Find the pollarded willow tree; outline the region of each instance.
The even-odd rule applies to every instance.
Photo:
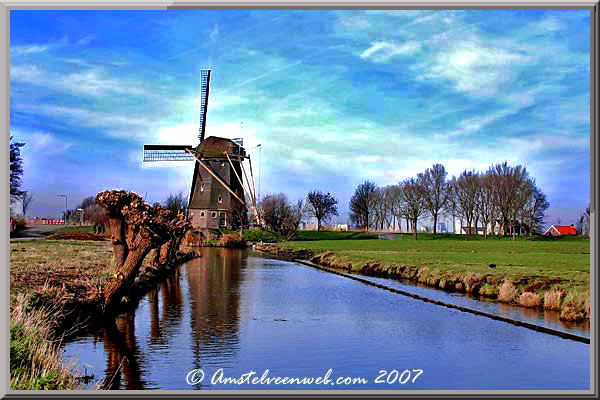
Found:
[[[191,228],[189,220],[181,213],[177,214],[167,209],[151,206],[145,203],[141,197],[135,193],[121,190],[99,192],[96,196],[96,202],[106,210],[114,252],[114,279],[109,282],[104,290],[104,306],[105,312],[110,312],[120,301],[126,291],[132,284],[141,266],[144,259],[152,249],[156,249],[160,259],[166,261],[175,254],[185,232]]]

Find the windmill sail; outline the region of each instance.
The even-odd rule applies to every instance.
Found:
[[[189,145],[144,145],[143,161],[146,162],[169,161],[192,161],[195,159],[190,154],[186,152],[186,149],[193,150],[193,146]]]
[[[200,144],[204,140],[205,134],[206,116],[207,112],[210,79],[211,70],[201,70],[201,94],[200,113],[199,140]]]

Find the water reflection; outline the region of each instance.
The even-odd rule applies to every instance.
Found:
[[[104,348],[107,355],[107,364],[105,372],[105,376],[100,386],[106,389],[139,389],[144,388],[144,384],[141,378],[140,365],[144,361],[139,359],[141,355],[138,351],[137,340],[135,334],[135,328],[134,315],[130,314],[125,314],[118,317],[112,324],[108,324],[103,330],[103,334]]]
[[[381,390],[416,389],[519,389],[589,389],[589,346],[498,321],[416,300],[295,263],[264,258],[254,253],[236,250],[204,248],[201,257],[184,265],[171,277],[141,300],[136,310],[119,316],[114,324],[93,336],[84,337],[65,345],[66,355],[93,367],[110,389],[377,389]],[[271,376],[309,377],[321,376],[330,368],[340,377],[367,377],[368,385],[325,387],[317,385],[238,385],[231,383],[212,384],[208,378],[222,367],[226,376],[235,377],[255,370],[259,376],[268,368]],[[422,368],[425,372],[415,385],[378,384],[374,382],[378,370]],[[189,386],[185,379],[190,370],[199,368],[206,372],[207,379],[199,386]]]
[[[243,273],[242,252],[228,249],[213,249],[213,251],[204,251],[201,257],[188,262],[186,267],[191,309],[191,328],[193,344],[192,350],[194,355],[194,368],[200,368],[203,364],[202,359],[206,358],[205,365],[211,361],[216,361],[221,366],[234,359],[235,354],[239,348],[239,317],[240,287]]]
[[[169,348],[182,330],[182,323],[185,313],[191,328],[191,348],[194,368],[200,368],[214,362],[222,367],[233,362],[239,347],[239,317],[240,287],[245,266],[243,254],[240,250],[220,249],[201,249],[202,256],[189,262],[178,269],[157,288],[149,292],[136,310],[119,315],[114,322],[94,335],[94,341],[103,340],[106,357],[106,366],[101,386],[107,389],[146,389],[148,385],[143,378],[145,371],[139,366],[144,364],[145,354],[154,351],[160,352]],[[148,334],[144,345],[140,346],[139,339],[143,334],[144,325],[147,325]],[[141,322],[136,331],[136,320]],[[190,299],[187,305],[184,299]]]

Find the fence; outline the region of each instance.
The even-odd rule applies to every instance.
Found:
[[[28,224],[32,224],[51,225],[64,225],[64,220],[62,219],[33,219],[27,221]]]

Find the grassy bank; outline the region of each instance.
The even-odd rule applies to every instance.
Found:
[[[74,389],[80,387],[70,368],[59,368],[61,356],[59,339],[73,334],[102,320],[102,303],[100,295],[106,282],[112,278],[112,246],[109,241],[57,240],[42,239],[10,243],[11,335],[11,389],[26,389],[51,388]],[[144,262],[134,285],[123,300],[124,307],[135,303],[129,301],[139,297],[169,273],[171,266],[158,268],[152,265],[153,254],[150,253]],[[179,260],[183,261],[190,254],[182,254]],[[47,358],[47,368],[40,362]],[[73,233],[72,229],[62,233]]]
[[[580,320],[589,317],[589,295],[590,245],[589,238],[567,238],[551,239],[540,237],[527,239],[519,238],[492,237],[487,239],[473,237],[468,241],[464,235],[420,235],[416,241],[409,235],[403,235],[402,240],[319,240],[278,243],[279,248],[291,252],[301,251],[320,264],[350,272],[400,279],[407,279],[445,290],[474,293],[508,303],[529,307],[541,307],[560,310],[564,320]],[[341,233],[329,232],[330,237]],[[489,264],[495,264],[495,268],[490,268]]]
[[[62,361],[60,344],[59,340],[48,340],[57,337],[56,331],[58,327],[57,311],[44,307],[34,309],[30,308],[30,302],[26,295],[19,295],[15,298],[10,315],[10,356],[11,390],[60,390],[81,388],[69,365],[64,365]]]

